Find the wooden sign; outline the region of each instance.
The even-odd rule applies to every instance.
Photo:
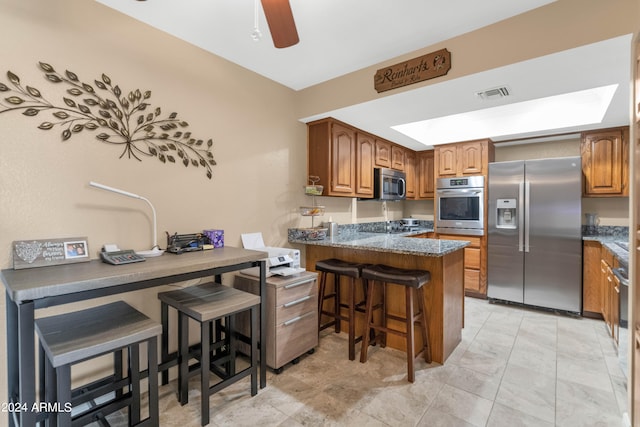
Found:
[[[90,261],[86,236],[80,238],[72,238],[41,240],[19,241],[13,241],[13,259],[14,269],[19,269]]]
[[[437,77],[439,77],[447,74],[451,67],[451,53],[445,49],[444,49],[391,66],[377,71],[374,77],[374,87],[378,93],[412,84]]]

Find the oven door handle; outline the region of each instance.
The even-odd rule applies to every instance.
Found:
[[[462,193],[467,194],[480,194],[483,190],[480,189],[476,190],[467,190],[460,189],[456,190],[438,190],[438,193],[445,194],[458,194]]]

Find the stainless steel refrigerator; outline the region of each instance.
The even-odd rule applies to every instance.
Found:
[[[489,298],[572,312],[581,312],[582,302],[581,177],[581,157],[566,157],[547,159],[489,163],[488,190],[488,294]]]

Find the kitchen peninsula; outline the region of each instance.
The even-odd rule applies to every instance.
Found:
[[[443,363],[461,341],[461,330],[464,325],[464,248],[470,242],[423,238],[414,233],[394,234],[359,232],[349,232],[330,237],[323,240],[300,240],[294,235],[289,235],[289,242],[306,245],[305,261],[307,270],[313,270],[317,261],[329,258],[337,258],[347,261],[374,264],[385,264],[401,268],[430,270],[431,280],[425,287],[425,301],[429,318],[429,328],[433,362]],[[404,294],[399,286],[391,285],[387,292],[387,305],[390,311],[401,313],[404,311]],[[390,347],[404,350],[404,340],[389,334],[386,344]],[[356,328],[362,329],[362,319],[358,315]],[[358,286],[356,300],[362,297],[362,289]],[[420,340],[419,333],[415,340]]]

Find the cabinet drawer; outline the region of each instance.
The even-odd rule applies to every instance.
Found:
[[[297,299],[289,301],[287,303],[276,306],[276,313],[275,324],[279,325],[290,320],[309,312],[316,311],[317,309],[317,294],[312,294],[310,295],[304,295]]]
[[[481,238],[479,237],[470,236],[456,235],[449,235],[439,234],[437,238],[447,240],[452,240],[469,241],[470,243],[471,244],[467,247],[474,247],[479,248],[481,245]]]
[[[275,292],[276,296],[275,305],[278,307],[309,295],[317,296],[317,280],[314,278],[291,283],[286,285],[277,287]]]
[[[480,252],[481,252],[479,248],[472,248],[466,247],[464,250],[465,257],[464,262],[466,268],[480,269]]]
[[[318,342],[317,318],[316,311],[312,311],[277,325],[275,333],[278,339],[274,342],[274,366],[279,367],[289,362],[303,353],[317,346]]]
[[[471,269],[465,269],[464,274],[464,285],[465,289],[474,291],[479,292],[480,290],[480,271]]]

